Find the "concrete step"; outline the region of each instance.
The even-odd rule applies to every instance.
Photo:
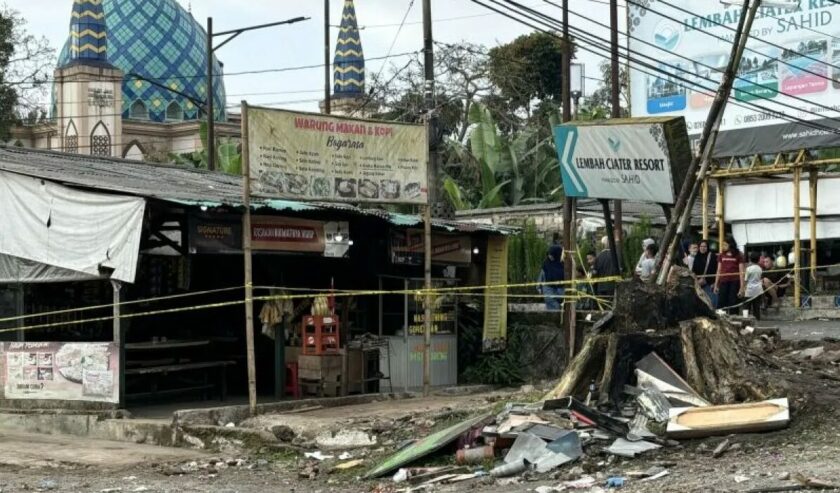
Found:
[[[829,308],[825,309],[809,308],[797,309],[791,306],[784,306],[778,309],[772,308],[762,311],[762,320],[786,321],[826,319],[833,320],[840,320],[840,308]]]

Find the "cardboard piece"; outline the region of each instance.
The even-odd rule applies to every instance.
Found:
[[[695,438],[738,433],[748,433],[777,430],[787,427],[790,421],[789,400],[784,398],[760,402],[721,406],[712,406],[700,408],[672,408],[666,432],[669,437],[676,438]]]

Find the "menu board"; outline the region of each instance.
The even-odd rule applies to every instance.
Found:
[[[428,140],[426,126],[418,125],[347,118],[252,107],[247,107],[246,116],[250,178],[253,194],[267,197],[359,203],[385,203],[426,204],[428,197]]]
[[[3,374],[5,399],[46,400],[64,400],[118,403],[119,399],[118,349],[115,343],[70,343],[48,342],[8,342],[2,344],[5,369]]]
[[[488,241],[486,263],[485,283],[487,287],[485,291],[485,306],[483,340],[483,352],[499,351],[505,349],[507,336],[507,320],[508,248],[507,237],[489,237]]]

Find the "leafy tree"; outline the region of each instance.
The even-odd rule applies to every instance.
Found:
[[[41,102],[46,93],[47,84],[54,61],[54,52],[45,37],[37,38],[26,31],[26,22],[18,12],[3,6],[0,10],[0,140],[9,140],[11,126],[23,121],[39,121],[44,113],[41,107]]]
[[[603,61],[600,66],[601,76],[602,82],[594,93],[587,99],[587,107],[591,110],[603,113],[606,118],[611,114],[612,74],[610,61]],[[630,114],[629,108],[630,104],[629,87],[629,72],[624,64],[619,67],[621,117],[628,117]]]
[[[561,67],[564,48],[563,41],[555,35],[539,32],[521,36],[510,43],[489,50],[489,78],[505,99],[509,100],[513,107],[529,110],[533,100],[561,99],[562,93]]]

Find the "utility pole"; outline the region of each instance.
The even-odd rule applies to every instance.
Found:
[[[213,70],[214,52],[245,32],[257,30],[309,20],[309,17],[299,17],[282,21],[248,27],[215,33],[213,29],[213,18],[208,16],[206,30],[206,50],[207,54],[206,81],[206,101],[204,106],[207,116],[207,142],[208,170],[216,170],[215,124],[214,111],[214,77]],[[214,47],[213,38],[227,35],[225,40]]]
[[[325,34],[324,43],[324,60],[325,80],[324,111],[327,115],[331,114],[331,74],[330,51],[330,0],[324,0],[324,14],[325,18],[324,25]]]
[[[213,172],[216,168],[215,157],[216,157],[215,146],[215,129],[214,106],[213,55],[213,17],[207,17],[207,44],[206,48],[207,58],[206,106],[207,120],[207,157],[208,169]]]
[[[429,396],[431,385],[431,335],[433,323],[432,302],[431,260],[432,255],[431,208],[437,199],[437,120],[435,114],[434,48],[433,43],[431,0],[423,0],[424,65],[425,77],[425,85],[424,98],[427,115],[427,132],[429,143],[428,163],[429,169],[427,174],[428,184],[427,202],[424,212],[424,251],[424,283],[426,292],[425,299],[424,321],[423,388],[424,396]]]
[[[687,171],[674,208],[674,220],[670,221],[665,230],[662,242],[663,247],[656,257],[657,283],[661,285],[665,283],[672,262],[676,257],[681,238],[690,221],[691,214],[701,183],[705,180],[727,102],[733,86],[735,75],[740,64],[750,33],[761,0],[755,0],[751,3],[745,0],[733,43],[728,64],[722,76],[722,80],[705,123],[699,146],[701,153],[692,160]]]
[[[568,21],[569,14],[568,5],[568,0],[563,0],[562,4],[563,44],[562,73],[562,119],[564,123],[571,121],[571,60],[572,52]],[[566,196],[563,209],[563,246],[565,255],[564,268],[567,279],[574,279],[574,255],[573,251],[575,243],[576,228],[573,227],[573,217],[576,206],[576,198]],[[576,326],[575,319],[575,302],[563,300],[563,328],[570,361],[575,351],[574,347]],[[572,285],[571,289],[576,290],[576,286]]]
[[[611,90],[611,118],[621,118],[620,95],[621,88],[620,83],[619,48],[619,43],[618,34],[619,30],[618,19],[618,0],[610,0],[611,49],[611,77],[612,81]],[[623,206],[621,200],[614,200],[614,224],[616,240],[616,248],[615,255],[619,272],[622,272],[623,234]]]

